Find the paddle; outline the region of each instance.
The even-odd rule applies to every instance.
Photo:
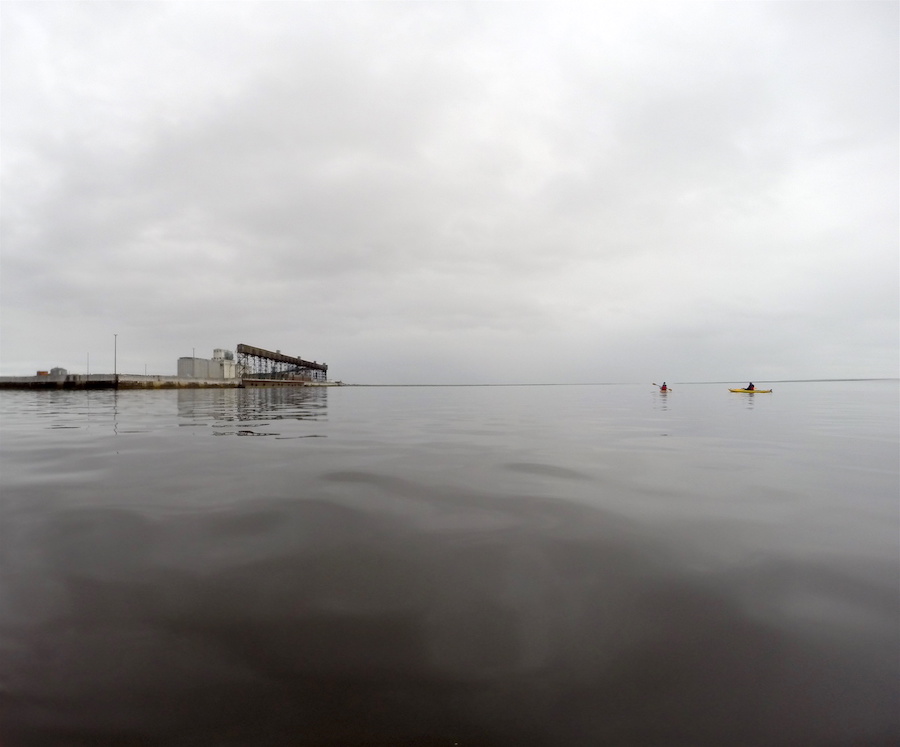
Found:
[[[661,388],[662,387],[654,382],[652,383],[655,387],[656,386],[661,389]],[[672,388],[672,387],[667,385],[666,387],[666,391],[671,390]]]

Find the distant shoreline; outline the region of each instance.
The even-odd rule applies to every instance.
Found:
[[[525,383],[518,383],[342,383],[346,387],[549,387],[602,386],[632,386],[637,387],[656,386],[652,383],[632,382],[577,382],[573,383],[557,382],[547,382]],[[815,383],[881,381],[894,381],[900,383],[900,377],[865,377],[863,378],[816,379],[796,379],[774,380],[754,379],[757,384],[788,383]],[[669,386],[711,385],[741,385],[744,380],[734,379],[718,381],[672,381]]]
[[[44,391],[75,390],[190,389],[210,388],[221,389],[253,388],[262,387],[292,387],[297,388],[335,386],[343,386],[343,382],[332,382],[274,379],[202,379],[172,376],[137,375],[117,374],[100,374],[80,375],[68,374],[64,375],[43,375],[16,377],[0,377],[0,389],[10,389]]]
[[[62,376],[0,376],[0,389],[10,389],[43,391],[112,389],[116,390],[181,389],[295,388],[328,387],[434,388],[439,387],[568,387],[603,386],[630,386],[637,387],[656,386],[651,383],[629,382],[583,382],[569,383],[557,382],[517,383],[346,383],[342,381],[313,381],[270,379],[202,379],[171,376],[110,374],[68,375]],[[757,384],[868,382],[887,381],[900,382],[899,377],[863,377],[853,378],[755,380]],[[734,379],[717,381],[672,381],[669,386],[718,385],[740,385],[742,381]]]

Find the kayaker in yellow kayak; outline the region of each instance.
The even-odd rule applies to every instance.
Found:
[[[751,382],[744,388],[749,391],[753,391],[755,388],[754,384]]]

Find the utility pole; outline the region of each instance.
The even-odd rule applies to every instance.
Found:
[[[117,335],[118,334],[114,333],[114,376],[117,375]]]

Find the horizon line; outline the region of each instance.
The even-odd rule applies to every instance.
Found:
[[[341,381],[342,386],[370,386],[442,387],[459,386],[478,387],[555,386],[659,386],[651,382],[646,383],[632,381],[610,382],[515,382],[493,383],[453,383],[449,382],[437,383],[354,383]],[[866,381],[900,381],[900,377],[849,377],[851,378],[793,379],[787,379],[755,380],[759,383],[816,383]],[[683,381],[673,381],[671,385],[734,384],[737,380]]]

